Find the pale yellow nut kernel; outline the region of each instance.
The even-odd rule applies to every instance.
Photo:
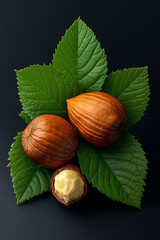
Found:
[[[76,171],[67,169],[60,172],[60,173],[55,176],[54,189],[57,195],[63,200],[67,203],[78,199],[83,195],[84,191],[84,183],[82,179],[78,174]]]

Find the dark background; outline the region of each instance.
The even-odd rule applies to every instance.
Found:
[[[0,113],[0,218],[0,240],[10,240],[55,239],[59,240],[88,239],[128,240],[137,239],[159,239],[160,207],[159,173],[160,169],[159,148],[159,118],[160,110],[159,106],[160,78],[159,63],[160,47],[160,18],[158,1],[126,0],[85,1],[45,0],[34,1],[10,0],[0,0]],[[109,200],[106,196],[100,195],[98,191],[90,187],[88,195],[84,200],[70,207],[65,207],[59,203],[48,193],[17,207],[8,166],[7,165],[8,152],[14,136],[25,127],[24,121],[17,116],[21,110],[17,89],[17,84],[14,69],[19,69],[34,64],[47,64],[51,62],[53,52],[65,31],[79,15],[92,29],[106,52],[108,57],[109,72],[127,67],[149,66],[151,93],[151,98],[146,114],[138,124],[132,128],[131,132],[138,138],[147,154],[149,165],[147,184],[142,203],[142,211]]]

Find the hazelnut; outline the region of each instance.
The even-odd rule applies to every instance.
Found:
[[[107,147],[115,143],[120,137],[127,124],[128,118],[126,110],[122,103],[116,98],[104,92],[90,92],[88,93],[83,93],[77,96],[67,100],[67,104],[68,112],[71,124],[72,124],[83,138],[87,141],[96,146],[101,147]]]
[[[76,133],[72,125],[64,119],[60,117],[55,115],[48,114],[46,115],[41,115],[33,119],[24,131],[22,137],[22,145],[25,152],[30,159],[40,165],[47,168],[56,168],[61,166],[71,159],[71,158],[75,156],[76,151],[78,144],[78,138]]]
[[[74,203],[78,201],[84,197],[86,195],[87,191],[87,182],[80,169],[78,166],[70,165],[72,164],[69,164],[65,165],[59,169],[56,170],[52,176],[51,181],[51,187],[52,193],[58,201],[59,201],[65,205],[69,205]]]

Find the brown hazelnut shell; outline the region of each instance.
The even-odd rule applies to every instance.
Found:
[[[47,115],[42,115],[38,116],[31,121],[23,132],[22,137],[22,146],[26,154],[31,160],[40,165],[46,168],[56,168],[64,165],[68,161],[75,156],[76,150],[78,146],[78,138],[76,133],[72,125],[67,121],[61,117],[55,115],[49,114],[45,114]]]
[[[126,126],[128,120],[128,116],[125,108],[123,104],[116,98],[104,92],[90,92],[86,93],[83,93],[77,96],[67,100],[67,105],[68,113],[70,120],[71,124],[75,127],[79,134],[87,141],[96,146],[101,147],[107,147],[115,143],[120,137],[122,133]]]
[[[83,174],[82,173],[81,169],[77,166],[75,166],[71,164],[67,164],[58,169],[54,172],[51,178],[50,187],[51,185],[51,190],[53,195],[58,201],[67,206],[68,205],[70,205],[80,200],[86,196],[88,190],[87,181]],[[54,182],[55,176],[59,174],[61,171],[65,170],[68,169],[76,171],[79,176],[80,176],[84,183],[84,191],[83,195],[79,198],[67,203],[56,194],[54,188]]]

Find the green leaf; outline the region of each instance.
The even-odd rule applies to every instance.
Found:
[[[15,142],[12,144],[11,149],[9,153],[9,161],[10,161],[8,165],[10,168],[13,184],[15,194],[16,192],[17,203],[21,203],[34,197],[35,196],[42,194],[44,192],[50,191],[50,181],[52,173],[50,170],[46,169],[31,161],[24,152],[24,151],[21,144],[22,132],[20,132],[16,138],[15,136]]]
[[[57,48],[53,59],[53,63],[54,67],[60,71],[69,75],[71,80],[77,82],[80,91],[79,93],[83,92],[100,91],[106,77],[107,67],[107,62],[105,53],[103,49],[101,49],[100,43],[96,39],[96,37],[91,29],[79,18],[78,18],[66,32],[65,36],[62,39]]]
[[[145,184],[144,180],[146,175],[147,165],[147,161],[143,150],[140,143],[132,136],[128,133],[124,133],[118,142],[108,148],[97,148],[85,142],[81,142],[78,151],[78,156],[80,164],[83,174],[85,174],[89,182],[101,192],[105,194],[110,198],[117,201],[121,201],[121,202],[135,207],[140,208],[141,204],[141,198],[143,194],[143,187]]]
[[[16,71],[18,82],[18,87],[20,98],[25,114],[23,112],[22,116],[28,121],[28,116],[31,120],[39,115],[46,114],[54,114],[62,117],[68,119],[66,103],[66,99],[70,98],[73,96],[77,95],[78,91],[76,83],[66,75],[64,75],[55,70],[52,65],[48,66],[44,65],[42,66],[38,65],[35,65]]]
[[[27,115],[29,114],[26,114],[24,110],[22,111],[20,111],[22,112],[18,115],[25,120],[25,122],[29,124],[31,122],[31,118]]]
[[[128,115],[128,127],[130,127],[134,124],[138,122],[144,114],[144,110],[145,111],[148,104],[150,91],[149,89],[148,76],[148,69],[147,67],[143,67],[141,68],[137,68],[125,69],[122,71],[119,70],[115,72],[112,72],[107,78],[105,82],[102,90],[112,95],[120,100],[124,105],[127,111]]]

